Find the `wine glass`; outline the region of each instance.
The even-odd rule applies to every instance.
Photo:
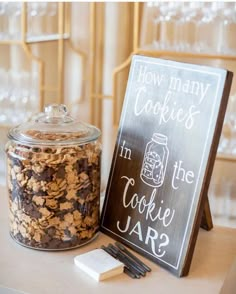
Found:
[[[29,94],[30,104],[32,108],[32,112],[34,112],[38,110],[39,104],[39,76],[38,71],[33,70],[31,73],[29,80]]]
[[[157,2],[155,2],[155,4],[151,6],[150,3],[147,3],[147,4],[152,10],[153,23],[152,28],[153,26],[153,43],[155,48],[158,49],[162,49],[162,47],[160,37],[161,31],[160,33],[161,27],[161,21],[163,20],[163,16],[162,16],[160,8],[163,3]]]
[[[180,44],[179,44],[181,52],[182,51],[190,51],[194,48],[193,47],[195,40],[195,29],[196,31],[195,23],[194,19],[197,13],[198,6],[194,5],[193,6],[193,2],[182,2],[181,15],[180,19],[179,20],[180,40]]]
[[[230,116],[228,111],[227,110],[225,117],[223,127],[219,144],[218,149],[218,153],[225,154],[226,154],[230,153],[231,135],[232,131],[231,130]]]
[[[57,2],[49,2],[47,3],[46,16],[46,29],[45,33],[50,35],[51,34],[55,33],[55,23],[57,14],[58,6]]]
[[[21,89],[21,76],[19,72],[15,70],[10,70],[9,73],[9,106],[7,110],[7,114],[8,118],[11,122],[11,123],[16,124],[18,123],[21,111],[20,109]]]
[[[157,9],[158,12],[154,20],[155,34],[155,38],[154,44],[156,48],[163,50],[171,50],[174,44],[174,39],[175,21],[174,17],[177,13],[177,11],[178,3],[172,2],[162,2],[158,4],[157,3],[158,11]]]
[[[33,107],[32,108],[30,97],[30,73],[25,71],[24,70],[21,74],[21,95],[20,104],[21,114],[20,121],[24,121],[28,119],[31,115]]]
[[[217,50],[218,53],[235,55],[236,49],[236,40],[235,36],[236,32],[236,3],[230,2],[224,2],[223,5],[223,9],[220,10],[220,14],[222,15],[221,20],[221,27],[218,45]]]
[[[163,3],[160,7],[160,13],[161,11],[160,18],[161,23],[160,34],[160,44],[163,50],[170,50],[172,49],[174,44],[175,20],[174,16],[176,15],[176,8],[178,4],[177,2],[166,2],[165,4]]]
[[[235,156],[236,154],[236,94],[231,96],[230,95],[229,108],[229,114],[228,112],[229,118],[229,123],[231,134],[230,146],[230,150],[231,154]]]
[[[8,18],[8,30],[10,39],[17,40],[19,40],[21,36],[21,17],[22,7],[22,3],[18,2],[9,2],[7,5],[6,14]]]
[[[35,7],[35,3],[33,2],[28,2],[27,5],[27,37],[31,37],[33,34],[33,21],[34,17],[37,13]]]
[[[30,37],[34,36],[38,36],[42,35],[45,31],[44,30],[44,26],[45,22],[43,21],[45,20],[44,18],[46,11],[47,7],[47,3],[45,2],[29,2],[28,5],[28,36]]]
[[[0,90],[0,123],[4,123],[7,121],[7,117],[6,112],[8,104],[8,73],[5,69],[1,68],[0,69],[0,81],[1,85]]]
[[[8,21],[6,14],[6,9],[7,3],[5,2],[0,2],[0,39],[6,39],[7,33],[7,19]]]
[[[193,20],[195,24],[195,29],[194,33],[195,39],[194,46],[194,50],[198,52],[207,52],[208,50],[206,42],[207,42],[207,38],[209,38],[209,23],[211,20],[211,16],[209,7],[209,3],[199,2],[194,2],[191,4],[192,8],[196,10]]]
[[[186,43],[188,40],[185,41],[185,32],[184,27],[185,29],[188,18],[187,20],[187,15],[188,11],[186,11],[188,6],[187,7],[187,2],[174,2],[174,4],[172,7],[173,11],[172,15],[173,27],[173,35],[172,46],[175,51],[184,51],[186,48]]]

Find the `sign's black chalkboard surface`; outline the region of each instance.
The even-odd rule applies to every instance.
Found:
[[[132,61],[113,159],[101,219],[101,230],[107,234],[120,241],[179,276],[183,276],[188,273],[198,232],[221,131],[232,79],[232,73],[226,70],[140,56],[134,56]]]

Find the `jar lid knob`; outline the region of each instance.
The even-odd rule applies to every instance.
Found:
[[[50,104],[46,106],[45,106],[44,110],[47,115],[47,117],[54,118],[52,117],[57,118],[58,118],[66,116],[68,112],[67,113],[67,109],[65,105],[63,104]]]

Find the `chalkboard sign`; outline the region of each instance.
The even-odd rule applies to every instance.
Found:
[[[232,79],[232,74],[226,70],[141,56],[133,56],[113,159],[101,219],[101,230],[115,239],[120,241],[179,276],[183,276],[188,273],[198,232],[221,131]]]

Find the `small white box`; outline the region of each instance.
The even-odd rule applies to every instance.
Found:
[[[95,249],[84,254],[76,256],[74,260],[75,265],[92,277],[97,281],[100,281],[119,274],[123,272],[124,268],[124,264],[114,258],[102,249]]]

